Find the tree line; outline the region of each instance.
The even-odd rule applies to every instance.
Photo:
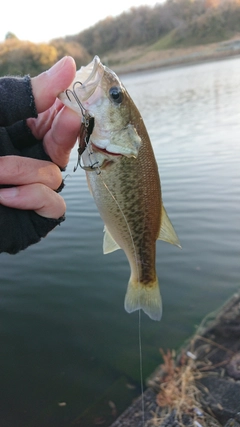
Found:
[[[168,0],[162,4],[157,4],[153,7],[144,6],[136,8],[132,8],[128,11],[115,18],[109,17],[90,28],[74,36],[65,38],[69,41],[76,41],[84,46],[91,55],[98,53],[103,54],[116,50],[129,48],[138,45],[149,45],[155,43],[168,35],[168,44],[163,47],[176,47],[182,45],[192,45],[219,41],[229,37],[240,31],[240,0]]]
[[[75,41],[69,42],[63,39],[58,39],[54,40],[49,43],[44,43],[36,44],[29,41],[21,41],[13,33],[8,33],[4,42],[0,44],[0,76],[9,75],[20,75],[30,74],[31,76],[35,76],[51,67],[55,63],[65,55],[70,55],[74,57],[78,68],[82,65],[88,63],[92,59],[90,55],[84,47]]]
[[[227,39],[240,32],[240,0],[166,0],[166,3],[157,3],[154,7],[146,6],[135,7],[116,17],[108,17],[89,28],[73,36],[55,39],[47,44],[35,44],[28,41],[21,41],[13,33],[8,33],[4,42],[0,44],[0,75],[16,74],[21,75],[28,73],[33,76],[45,70],[66,54],[74,57],[78,68],[89,62],[93,55],[109,55],[109,53],[139,45],[152,46],[159,49],[208,43]]]

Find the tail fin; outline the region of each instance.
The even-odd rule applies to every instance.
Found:
[[[125,310],[129,313],[141,309],[153,320],[160,320],[162,316],[162,302],[158,282],[158,280],[150,286],[143,285],[142,283],[137,284],[133,284],[130,279],[128,286],[124,304]]]

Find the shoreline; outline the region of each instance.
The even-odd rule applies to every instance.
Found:
[[[145,427],[184,427],[223,427],[240,427],[240,346],[239,341],[240,319],[240,291],[232,296],[217,312],[211,313],[204,319],[195,333],[182,348],[175,358],[170,350],[163,355],[163,362],[147,381],[147,388],[143,395],[138,397],[109,427],[141,427],[143,418]],[[144,403],[144,416],[141,411]]]
[[[240,57],[240,38],[235,38],[228,41],[202,46],[198,46],[194,48],[186,48],[172,49],[161,51],[143,51],[138,55],[132,49],[128,51],[119,53],[116,56],[103,58],[104,62],[119,75],[160,69],[171,69],[177,67],[190,66],[208,62],[226,60]],[[126,53],[126,60],[124,64],[123,58]]]

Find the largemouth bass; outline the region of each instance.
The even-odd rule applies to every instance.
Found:
[[[67,92],[60,93],[59,97],[64,104],[79,113],[82,117],[83,122],[81,128],[79,150],[81,165],[85,170],[89,187],[102,218],[105,223],[103,249],[105,254],[121,248],[127,256],[131,269],[131,273],[125,298],[125,310],[130,313],[141,308],[151,319],[160,320],[162,315],[162,304],[155,266],[156,250],[156,240],[159,239],[180,246],[179,240],[167,215],[162,202],[160,180],[157,165],[149,137],[141,115],[124,86],[116,74],[101,63],[99,58],[95,56],[92,62],[85,67],[81,67]]]

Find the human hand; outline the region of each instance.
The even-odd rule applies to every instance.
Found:
[[[12,185],[16,187],[0,189],[0,204],[17,209],[29,210],[33,210],[40,215],[49,218],[59,218],[65,213],[66,207],[65,203],[62,197],[54,191],[58,189],[62,181],[62,177],[59,167],[64,168],[68,163],[70,152],[76,141],[79,132],[80,126],[79,116],[74,112],[68,109],[57,99],[57,95],[68,87],[75,76],[76,68],[73,58],[69,57],[65,57],[49,70],[31,79],[36,108],[39,114],[36,119],[32,118],[27,119],[27,125],[31,130],[36,139],[43,140],[44,149],[51,159],[53,163],[47,161],[18,156],[8,156],[0,157],[0,184]]]

